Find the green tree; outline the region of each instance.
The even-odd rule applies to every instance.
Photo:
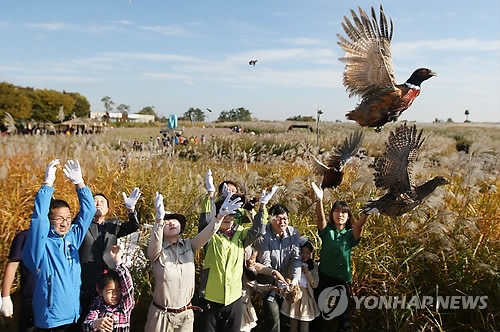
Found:
[[[73,107],[75,103],[75,99],[71,96],[55,90],[43,89],[38,89],[33,92],[32,98],[33,108],[32,119],[39,121],[44,121],[57,122],[60,108],[62,105],[66,119],[71,116]]]
[[[158,118],[158,117],[154,109],[154,106],[147,106],[143,108],[136,114],[153,115],[154,115],[155,119],[155,122]]]
[[[28,92],[12,84],[5,82],[0,82],[0,118],[3,118],[4,113],[7,112],[11,114],[14,119],[29,119],[32,114],[32,102]]]
[[[190,121],[197,122],[204,122],[206,118],[206,116],[202,110],[198,108],[194,108],[190,107],[189,110],[184,113],[182,117],[180,117],[180,120]]]
[[[113,109],[114,102],[110,99],[112,98],[108,96],[106,96],[101,99],[101,100],[104,104],[104,105],[106,112],[111,112]]]
[[[314,122],[316,121],[314,117],[312,116],[305,116],[300,115],[296,116],[290,117],[285,120],[290,121],[299,121],[310,122]]]
[[[241,107],[237,109],[232,109],[229,111],[222,111],[219,116],[218,121],[228,121],[232,122],[239,121],[252,121],[251,112],[248,110],[242,107]]]
[[[122,113],[128,114],[130,110],[130,106],[129,105],[121,104],[118,107],[117,105],[117,110]]]
[[[71,111],[70,110],[70,114],[74,113],[77,117],[84,118],[88,118],[90,115],[90,104],[87,99],[87,98],[83,96],[78,93],[68,93],[75,101],[75,102]]]

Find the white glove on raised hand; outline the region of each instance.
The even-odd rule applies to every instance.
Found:
[[[242,206],[241,198],[239,197],[235,198],[234,200],[230,201],[232,195],[228,195],[223,203],[219,212],[222,216],[226,216],[230,214],[233,214],[236,210]]]
[[[124,191],[122,193],[124,200],[124,204],[127,209],[131,210],[135,209],[135,206],[137,202],[141,195],[141,193],[138,187],[135,187],[131,193],[130,196],[127,197]]]
[[[212,173],[210,169],[209,168],[205,176],[205,180],[206,184],[207,192],[215,192],[215,188],[213,178]]]
[[[272,197],[278,189],[279,187],[275,185],[274,185],[271,190],[270,192],[266,192],[266,190],[263,190],[260,200],[260,203],[265,205],[266,204],[270,201]]]
[[[59,158],[54,160],[52,160],[48,165],[45,171],[45,177],[44,184],[48,185],[49,186],[53,186],[54,182],[56,178],[55,173],[56,175],[56,169],[57,171],[56,165],[60,164]]]
[[[230,196],[233,194],[230,191],[229,187],[228,187],[227,183],[224,183],[222,188],[221,197],[225,198],[224,199],[228,196]]]
[[[13,304],[10,296],[4,296],[6,297],[2,297],[2,305],[0,311],[1,314],[5,317],[9,317],[13,315]]]
[[[323,200],[324,192],[321,188],[319,188],[313,181],[311,184],[314,192],[316,196],[316,200],[318,201],[322,201]]]
[[[63,171],[68,180],[72,182],[76,185],[84,182],[83,180],[82,173],[80,165],[78,161],[68,160],[64,166],[64,167]]]
[[[163,219],[165,215],[165,211],[163,203],[163,195],[156,192],[155,202],[154,203],[156,211],[156,218],[162,220],[164,220]]]

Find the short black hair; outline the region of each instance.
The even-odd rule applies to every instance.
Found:
[[[238,189],[238,187],[234,182],[229,180],[224,180],[226,181],[221,182],[218,187],[218,194],[221,195],[222,193],[222,191],[224,184],[230,184],[234,186]]]
[[[346,229],[351,229],[352,227],[352,220],[353,216],[351,211],[348,205],[345,201],[336,201],[332,206],[329,218],[329,223],[334,224],[333,217],[333,213],[336,209],[340,209],[343,212],[348,214],[348,218],[346,224]]]
[[[97,289],[101,291],[102,291],[107,284],[112,281],[119,281],[119,277],[118,273],[114,270],[105,270],[97,279]]]
[[[96,196],[102,196],[106,201],[109,209],[109,201],[107,197],[102,193],[97,193],[93,195],[94,199]]]
[[[71,210],[69,205],[66,201],[58,199],[51,199],[49,210],[49,216],[53,209],[61,208],[65,207]]]
[[[276,204],[272,205],[268,212],[270,216],[276,216],[285,213],[289,214],[289,210],[283,205],[278,203]]]

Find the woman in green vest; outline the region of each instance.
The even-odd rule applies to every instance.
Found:
[[[210,170],[206,174],[206,185],[208,194],[202,204],[202,212],[200,216],[199,229],[200,233],[208,224],[207,216],[213,218],[210,214],[224,214],[224,219],[218,231],[214,234],[205,248],[205,256],[203,262],[203,268],[201,272],[200,291],[201,305],[203,309],[201,324],[203,331],[212,332],[219,331],[240,332],[242,313],[242,279],[244,259],[244,248],[250,245],[265,233],[261,218],[254,218],[250,227],[245,227],[235,223],[238,211],[225,211],[221,201],[214,203],[215,188]],[[269,193],[264,192],[260,200],[261,205],[267,204],[276,190]],[[230,202],[237,200],[240,195],[231,195]]]

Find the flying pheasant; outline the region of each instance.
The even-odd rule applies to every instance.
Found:
[[[414,71],[408,80],[402,84],[397,84],[394,74],[390,45],[393,33],[393,23],[391,18],[389,27],[382,5],[380,7],[379,21],[373,7],[371,9],[371,18],[359,7],[359,18],[355,11],[351,10],[352,17],[354,24],[345,16],[342,26],[350,41],[338,33],[339,45],[345,50],[345,55],[338,60],[346,63],[343,75],[343,83],[350,97],[357,95],[362,98],[361,103],[353,110],[345,114],[348,119],[356,121],[359,125],[380,128],[385,124],[391,121],[396,121],[403,111],[409,108],[415,99],[420,93],[420,86],[422,82],[438,74],[426,68],[420,68]]]
[[[312,156],[314,163],[316,174],[323,176],[323,180],[320,188],[333,188],[338,186],[342,181],[344,173],[344,167],[351,158],[358,152],[364,137],[362,131],[356,131],[350,135],[350,137],[345,139],[342,145],[336,147],[327,161],[326,165],[313,156]]]
[[[439,186],[451,183],[447,179],[441,176],[437,176],[423,184],[419,186],[415,185],[412,172],[412,166],[417,157],[418,151],[424,140],[422,137],[422,130],[417,132],[416,126],[408,127],[405,123],[390,134],[383,157],[378,160],[375,166],[375,184],[377,188],[389,190],[386,194],[377,200],[369,200],[362,209],[366,212],[375,212],[376,209],[380,214],[392,217],[396,217],[404,214],[414,209]]]

